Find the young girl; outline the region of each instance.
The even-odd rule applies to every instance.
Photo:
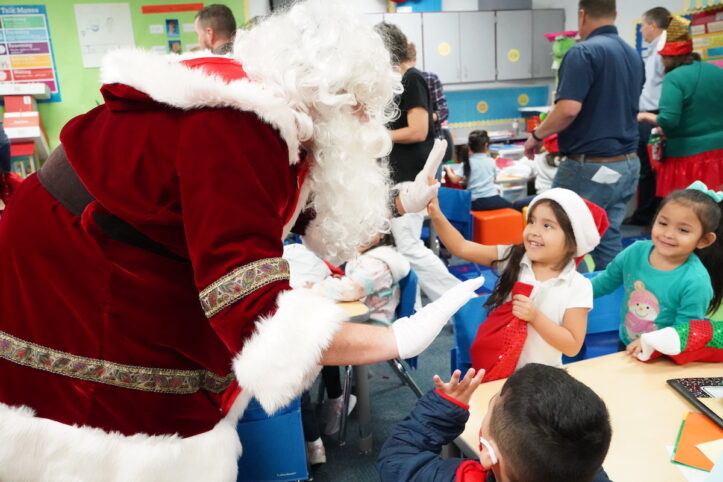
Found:
[[[395,318],[395,312],[400,299],[399,281],[410,272],[410,263],[394,248],[391,234],[383,235],[379,234],[372,243],[361,248],[358,256],[347,263],[345,269],[345,277],[329,277],[313,285],[312,290],[324,296],[339,301],[353,301],[358,300],[365,304],[370,310],[370,319],[390,324]]]
[[[651,234],[651,240],[639,241],[622,251],[592,283],[595,297],[611,293],[621,285],[625,286],[626,296],[621,307],[622,323],[619,330],[620,339],[625,345],[629,354],[636,357],[640,350],[640,334],[704,318],[707,312],[713,312],[720,306],[723,293],[721,282],[723,246],[717,234],[722,211],[713,196],[717,193],[706,194],[703,183],[695,183],[687,189],[675,191],[663,200],[655,219]],[[701,252],[704,264],[697,254]]]
[[[523,232],[523,244],[511,246],[488,246],[465,240],[447,220],[441,212],[435,199],[428,207],[430,216],[440,238],[451,254],[476,263],[495,267],[503,272],[486,305],[492,310],[509,301],[513,285],[518,281],[534,286],[531,296],[515,295],[512,299],[512,313],[520,319],[528,322],[527,337],[517,364],[517,368],[531,362],[553,365],[561,365],[561,353],[574,357],[579,351],[585,338],[588,311],[592,308],[592,289],[589,281],[576,271],[574,258],[586,254],[599,243],[600,237],[590,210],[583,200],[575,193],[565,189],[553,188],[533,199],[528,212],[528,223]]]
[[[469,133],[468,144],[469,156],[462,157],[464,176],[457,174],[450,166],[444,166],[447,178],[453,183],[465,182],[467,190],[471,191],[472,211],[482,211],[513,207],[511,203],[499,195],[494,183],[496,175],[496,163],[489,155],[489,137],[487,132],[483,130],[476,130]]]

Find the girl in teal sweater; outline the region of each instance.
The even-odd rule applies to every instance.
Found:
[[[628,353],[635,356],[641,351],[639,337],[643,333],[704,318],[707,312],[713,312],[719,308],[723,294],[723,244],[720,227],[721,211],[720,204],[721,194],[708,191],[702,183],[695,183],[687,189],[676,191],[663,200],[654,222],[650,240],[637,242],[624,250],[607,266],[606,270],[592,280],[594,298],[614,292],[621,284],[625,286],[625,296],[621,308],[620,340],[626,345]]]

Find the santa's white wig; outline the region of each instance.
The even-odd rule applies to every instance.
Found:
[[[359,13],[337,1],[323,0],[299,1],[287,11],[272,15],[248,31],[238,31],[234,47],[234,56],[240,61],[251,80],[257,81],[287,100],[295,112],[299,141],[311,155],[312,165],[307,181],[311,187],[310,205],[316,212],[316,218],[306,231],[315,239],[323,241],[313,246],[325,258],[348,259],[375,234],[388,231],[390,181],[386,163],[378,160],[389,154],[392,144],[385,126],[396,114],[393,97],[402,91],[400,75],[393,70],[389,54],[380,37]]]

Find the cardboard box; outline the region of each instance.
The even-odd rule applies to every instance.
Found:
[[[34,142],[37,156],[41,159],[46,159],[49,154],[49,148],[47,136],[45,132],[38,112],[5,112],[3,119],[4,129],[8,137],[12,143],[19,143]]]
[[[27,95],[15,96],[11,95],[4,97],[5,109],[6,112],[37,112],[37,102],[34,97]]]
[[[24,142],[11,144],[11,170],[20,176],[24,178],[36,171],[39,166],[39,161],[36,155],[35,144],[32,142]]]

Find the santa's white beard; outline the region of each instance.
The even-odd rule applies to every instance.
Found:
[[[361,123],[356,116],[341,112],[315,125],[312,169],[310,174],[311,204],[317,216],[307,229],[307,245],[326,260],[347,261],[377,233],[389,231],[389,200],[391,185],[387,163],[379,159],[387,154],[391,146],[391,140],[385,128],[376,123]]]

